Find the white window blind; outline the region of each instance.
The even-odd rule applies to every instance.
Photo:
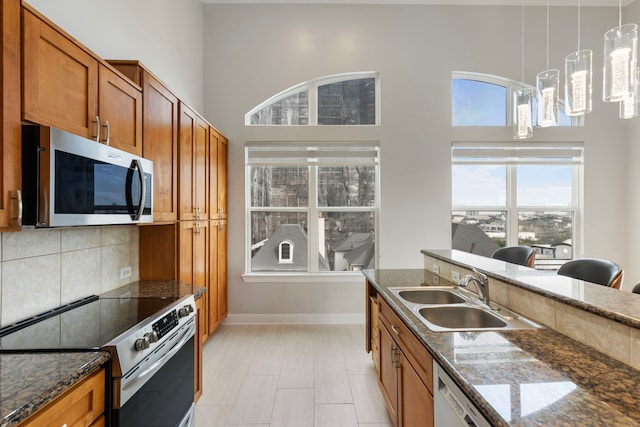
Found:
[[[547,143],[517,143],[513,142],[505,143],[475,142],[452,142],[452,163],[460,165],[465,164],[483,164],[487,165],[494,164],[507,165],[514,164],[518,165],[529,164],[579,165],[583,164],[583,144],[579,142]]]
[[[319,144],[282,144],[246,143],[246,163],[251,166],[276,164],[301,165],[315,164],[319,165],[342,164],[367,164],[374,165],[378,164],[379,150],[378,145],[373,143],[359,144],[337,144],[333,143]]]

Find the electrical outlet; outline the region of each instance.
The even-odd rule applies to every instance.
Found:
[[[460,273],[457,271],[452,270],[451,275],[452,280],[454,283],[458,283],[460,280]]]
[[[126,279],[131,277],[131,267],[129,266],[127,267],[125,267],[120,270],[120,280]]]
[[[433,277],[433,283],[437,285],[440,283],[440,276],[436,274],[434,274]]]
[[[440,269],[439,264],[435,263],[433,265],[433,269],[434,273],[438,274],[440,273]]]

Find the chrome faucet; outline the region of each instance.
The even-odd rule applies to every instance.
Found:
[[[458,286],[464,287],[468,287],[470,283],[474,283],[476,287],[480,300],[485,304],[490,307],[490,303],[489,284],[488,277],[486,274],[479,272],[475,267],[471,270],[476,274],[474,275],[469,274],[459,281]]]

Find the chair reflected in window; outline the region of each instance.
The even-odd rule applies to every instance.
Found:
[[[623,278],[623,268],[613,262],[607,260],[594,258],[583,258],[569,261],[564,264],[558,269],[557,274],[606,286],[617,289],[619,289]]]
[[[492,255],[492,258],[528,267],[533,268],[535,260],[535,249],[527,246],[511,246],[497,249]]]

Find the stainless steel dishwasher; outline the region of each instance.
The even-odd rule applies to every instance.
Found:
[[[478,411],[472,403],[456,385],[444,370],[440,366],[434,359],[433,363],[434,393],[434,427],[455,427],[459,426],[466,427],[472,426],[483,427],[490,427],[491,425]]]

